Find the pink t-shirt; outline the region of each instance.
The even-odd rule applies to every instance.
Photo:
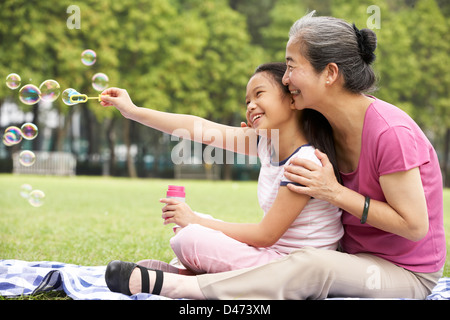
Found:
[[[386,201],[379,182],[379,177],[391,173],[408,170],[419,167],[426,198],[429,218],[429,232],[421,241],[414,242],[394,234],[385,232],[367,224],[361,224],[359,219],[346,212],[342,216],[345,233],[341,241],[341,245],[344,251],[352,254],[365,252],[373,254],[411,271],[427,273],[439,271],[445,263],[446,251],[445,236],[443,224],[443,189],[442,178],[438,160],[435,150],[418,125],[404,112],[398,108],[381,100],[376,99],[369,107],[366,112],[363,129],[361,150],[358,168],[352,173],[341,173],[344,185],[349,188],[361,194],[380,201]]]

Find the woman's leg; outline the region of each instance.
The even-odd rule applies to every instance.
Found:
[[[178,234],[172,238],[170,242],[173,250],[182,264],[188,269],[197,274],[210,273],[215,273],[251,267],[268,263],[283,256],[282,254],[270,248],[256,248],[243,243],[229,237],[223,233],[200,225],[189,225],[178,232]]]
[[[321,299],[332,297],[391,298],[404,298],[423,299],[430,293],[440,276],[439,272],[428,274],[426,281],[412,272],[399,267],[383,259],[367,254],[350,255],[345,253],[335,251],[310,248],[304,248],[285,257],[265,265],[254,268],[223,273],[215,275],[205,275],[197,276],[202,292],[207,299]]]
[[[391,298],[401,298],[424,299],[436,284],[442,272],[426,274],[417,274],[396,266],[386,260],[367,254],[351,255],[335,251],[310,248],[303,248],[289,255],[261,266],[214,274],[208,274],[192,277],[173,274],[165,274],[161,295],[172,298],[211,299],[319,299],[334,297]],[[141,281],[140,270],[136,267],[130,279],[130,289],[132,293],[140,292]],[[150,279],[150,290],[153,290],[153,283],[156,275],[154,271],[149,271]]]

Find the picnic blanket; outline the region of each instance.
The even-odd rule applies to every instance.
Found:
[[[83,266],[58,262],[44,261],[30,262],[18,260],[0,260],[0,296],[8,297],[23,296],[35,294],[50,291],[59,291],[63,290],[69,297],[75,300],[169,300],[168,298],[156,295],[141,293],[131,296],[121,294],[112,292],[108,289],[104,277],[106,266]],[[450,300],[450,278],[441,278],[439,282],[432,292],[427,298],[427,300]]]
[[[168,298],[156,295],[141,293],[131,296],[124,295],[119,293],[111,292],[107,287],[104,276],[106,270],[106,266],[83,266],[58,262],[46,261],[30,262],[18,260],[0,260],[0,296],[10,297],[31,295],[49,291],[63,291],[71,298],[75,300],[168,300]]]

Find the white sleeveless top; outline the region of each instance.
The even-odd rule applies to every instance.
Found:
[[[343,227],[341,221],[341,210],[325,201],[312,198],[307,204],[286,232],[272,247],[278,251],[287,254],[295,250],[305,246],[310,246],[318,248],[336,250],[339,241],[344,233]],[[271,149],[270,142],[267,138],[261,137],[258,143],[258,155],[261,162],[261,168],[258,181],[258,197],[259,203],[265,215],[271,207],[277,195],[279,188],[291,183],[284,175],[284,166],[289,164],[291,160],[297,157],[308,159],[320,165],[320,161],[314,154],[315,148],[310,145],[304,145],[298,148],[290,157],[279,162],[271,162]]]

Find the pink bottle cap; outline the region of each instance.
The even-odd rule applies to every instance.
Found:
[[[185,196],[185,187],[181,186],[177,186],[169,185],[167,193],[167,197],[179,197],[184,198]]]

